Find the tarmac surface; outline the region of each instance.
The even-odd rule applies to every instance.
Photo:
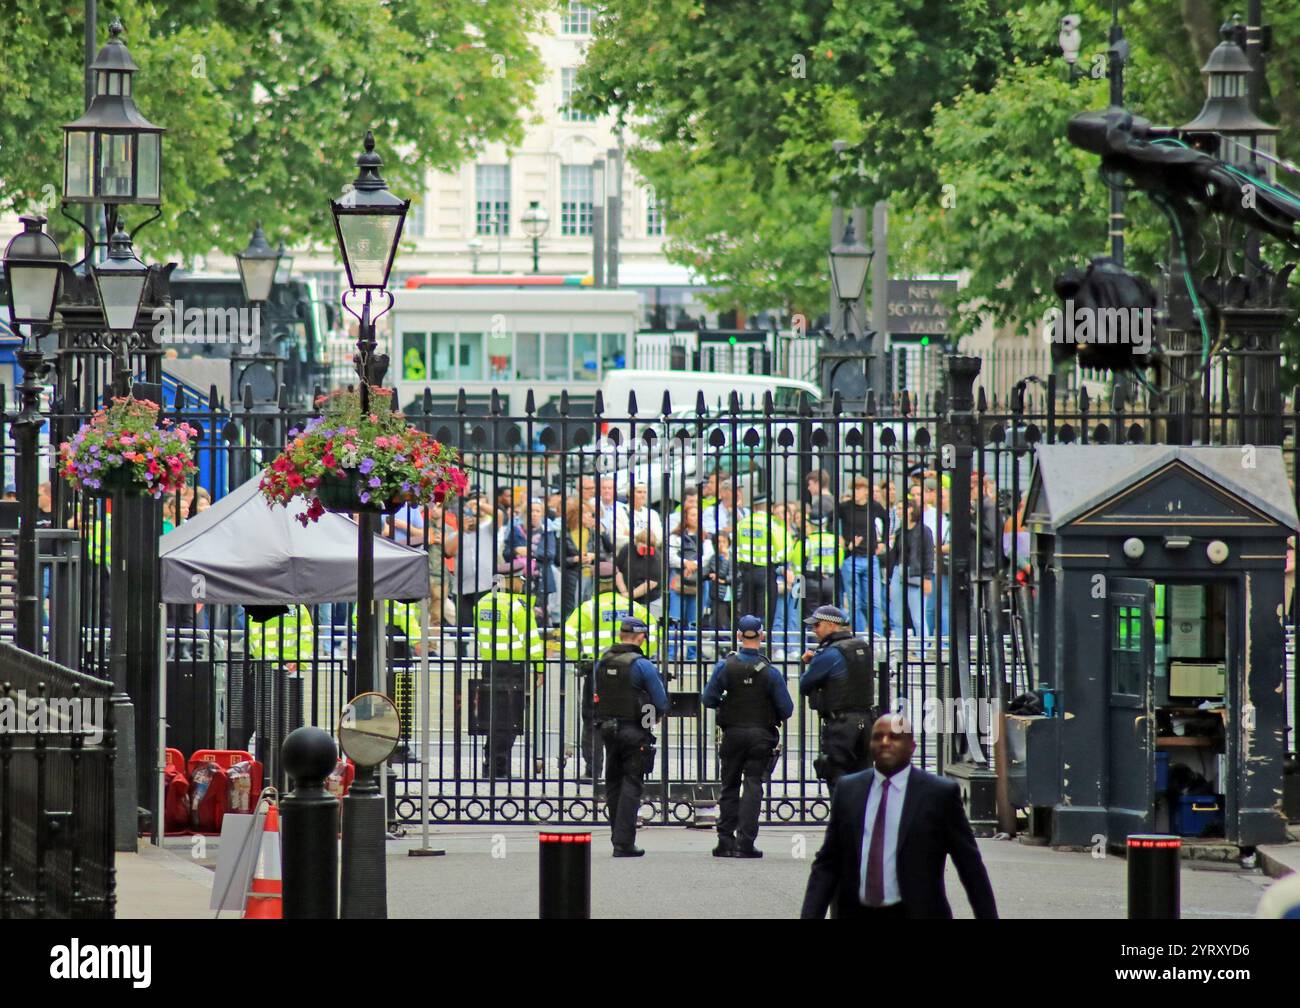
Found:
[[[638,831],[637,843],[648,851],[643,859],[612,859],[607,829],[592,830],[592,916],[596,918],[707,919],[797,917],[812,858],[821,842],[821,829],[764,828],[759,837],[763,860],[715,859],[709,855],[716,839],[712,831],[652,826]],[[447,851],[444,857],[412,857],[407,852],[422,845],[419,832],[388,843],[389,914],[393,918],[536,918],[538,913],[538,828],[449,825],[430,830],[430,847]],[[981,839],[977,842],[993,883],[1001,917],[1040,919],[1120,919],[1126,916],[1127,873],[1124,858],[1058,851],[1004,840]],[[188,841],[171,841],[161,850],[142,843],[140,853],[118,855],[118,916],[123,918],[196,919],[215,916],[208,908],[216,842],[199,851]],[[1234,863],[1184,861],[1181,867],[1183,919],[1251,918],[1270,879],[1257,869],[1247,870]],[[948,868],[948,892],[956,917],[972,916],[952,865]]]

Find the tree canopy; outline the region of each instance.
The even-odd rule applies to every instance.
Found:
[[[386,180],[394,192],[422,199],[426,171],[453,168],[492,141],[519,142],[524,124],[519,111],[528,105],[544,70],[529,34],[539,27],[549,0],[329,0],[285,0],[254,4],[215,0],[120,0],[111,11],[125,23],[123,38],[139,68],[133,95],[145,116],[164,128],[162,218],[140,234],[140,243],[153,257],[240,249],[259,219],[270,236],[284,235],[293,243],[333,240],[327,202],[354,178],[364,132],[373,128]],[[84,110],[82,5],[50,0],[29,0],[10,10],[0,69],[0,209],[23,210],[37,203],[63,235],[76,230],[59,215],[63,126]],[[101,4],[100,45],[107,38],[107,13]],[[144,220],[144,212],[127,210],[129,225]]]

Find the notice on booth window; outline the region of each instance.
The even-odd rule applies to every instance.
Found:
[[[1174,659],[1187,658],[1193,659],[1204,657],[1204,624],[1205,594],[1203,586],[1170,586],[1169,657]]]

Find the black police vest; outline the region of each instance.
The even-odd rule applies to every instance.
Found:
[[[772,726],[778,723],[777,711],[767,688],[769,663],[764,658],[756,663],[746,662],[733,654],[727,659],[723,669],[726,680],[726,691],[719,709],[718,722],[723,727],[746,725]]]
[[[832,635],[823,642],[822,647],[832,647],[841,652],[845,662],[845,673],[843,677],[830,679],[823,689],[823,699],[819,709],[823,713],[833,713],[847,709],[868,709],[874,704],[874,687],[870,646],[864,639],[845,633]]]
[[[617,718],[637,719],[641,717],[645,698],[644,691],[635,685],[632,678],[632,666],[643,654],[638,646],[627,644],[616,644],[606,651],[597,664],[594,674],[594,704],[596,717],[600,719]]]

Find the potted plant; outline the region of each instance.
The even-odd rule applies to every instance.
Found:
[[[468,484],[455,451],[415,428],[392,408],[392,389],[370,388],[371,410],[363,416],[357,391],[339,390],[316,401],[322,412],[300,429],[291,430],[289,443],[263,472],[259,489],[269,503],[287,505],[298,496],[308,500],[307,511],[294,517],[305,525],[318,520],[325,511],[342,512],[376,511],[390,513],[405,505],[425,506],[465,492]]]
[[[116,397],[108,406],[97,411],[71,438],[59,445],[60,474],[75,489],[96,496],[105,496],[118,489],[134,494],[148,494],[156,499],[184,487],[189,476],[196,472],[193,442],[198,433],[192,426],[169,419],[159,420],[160,407],[153,402],[127,397]]]

